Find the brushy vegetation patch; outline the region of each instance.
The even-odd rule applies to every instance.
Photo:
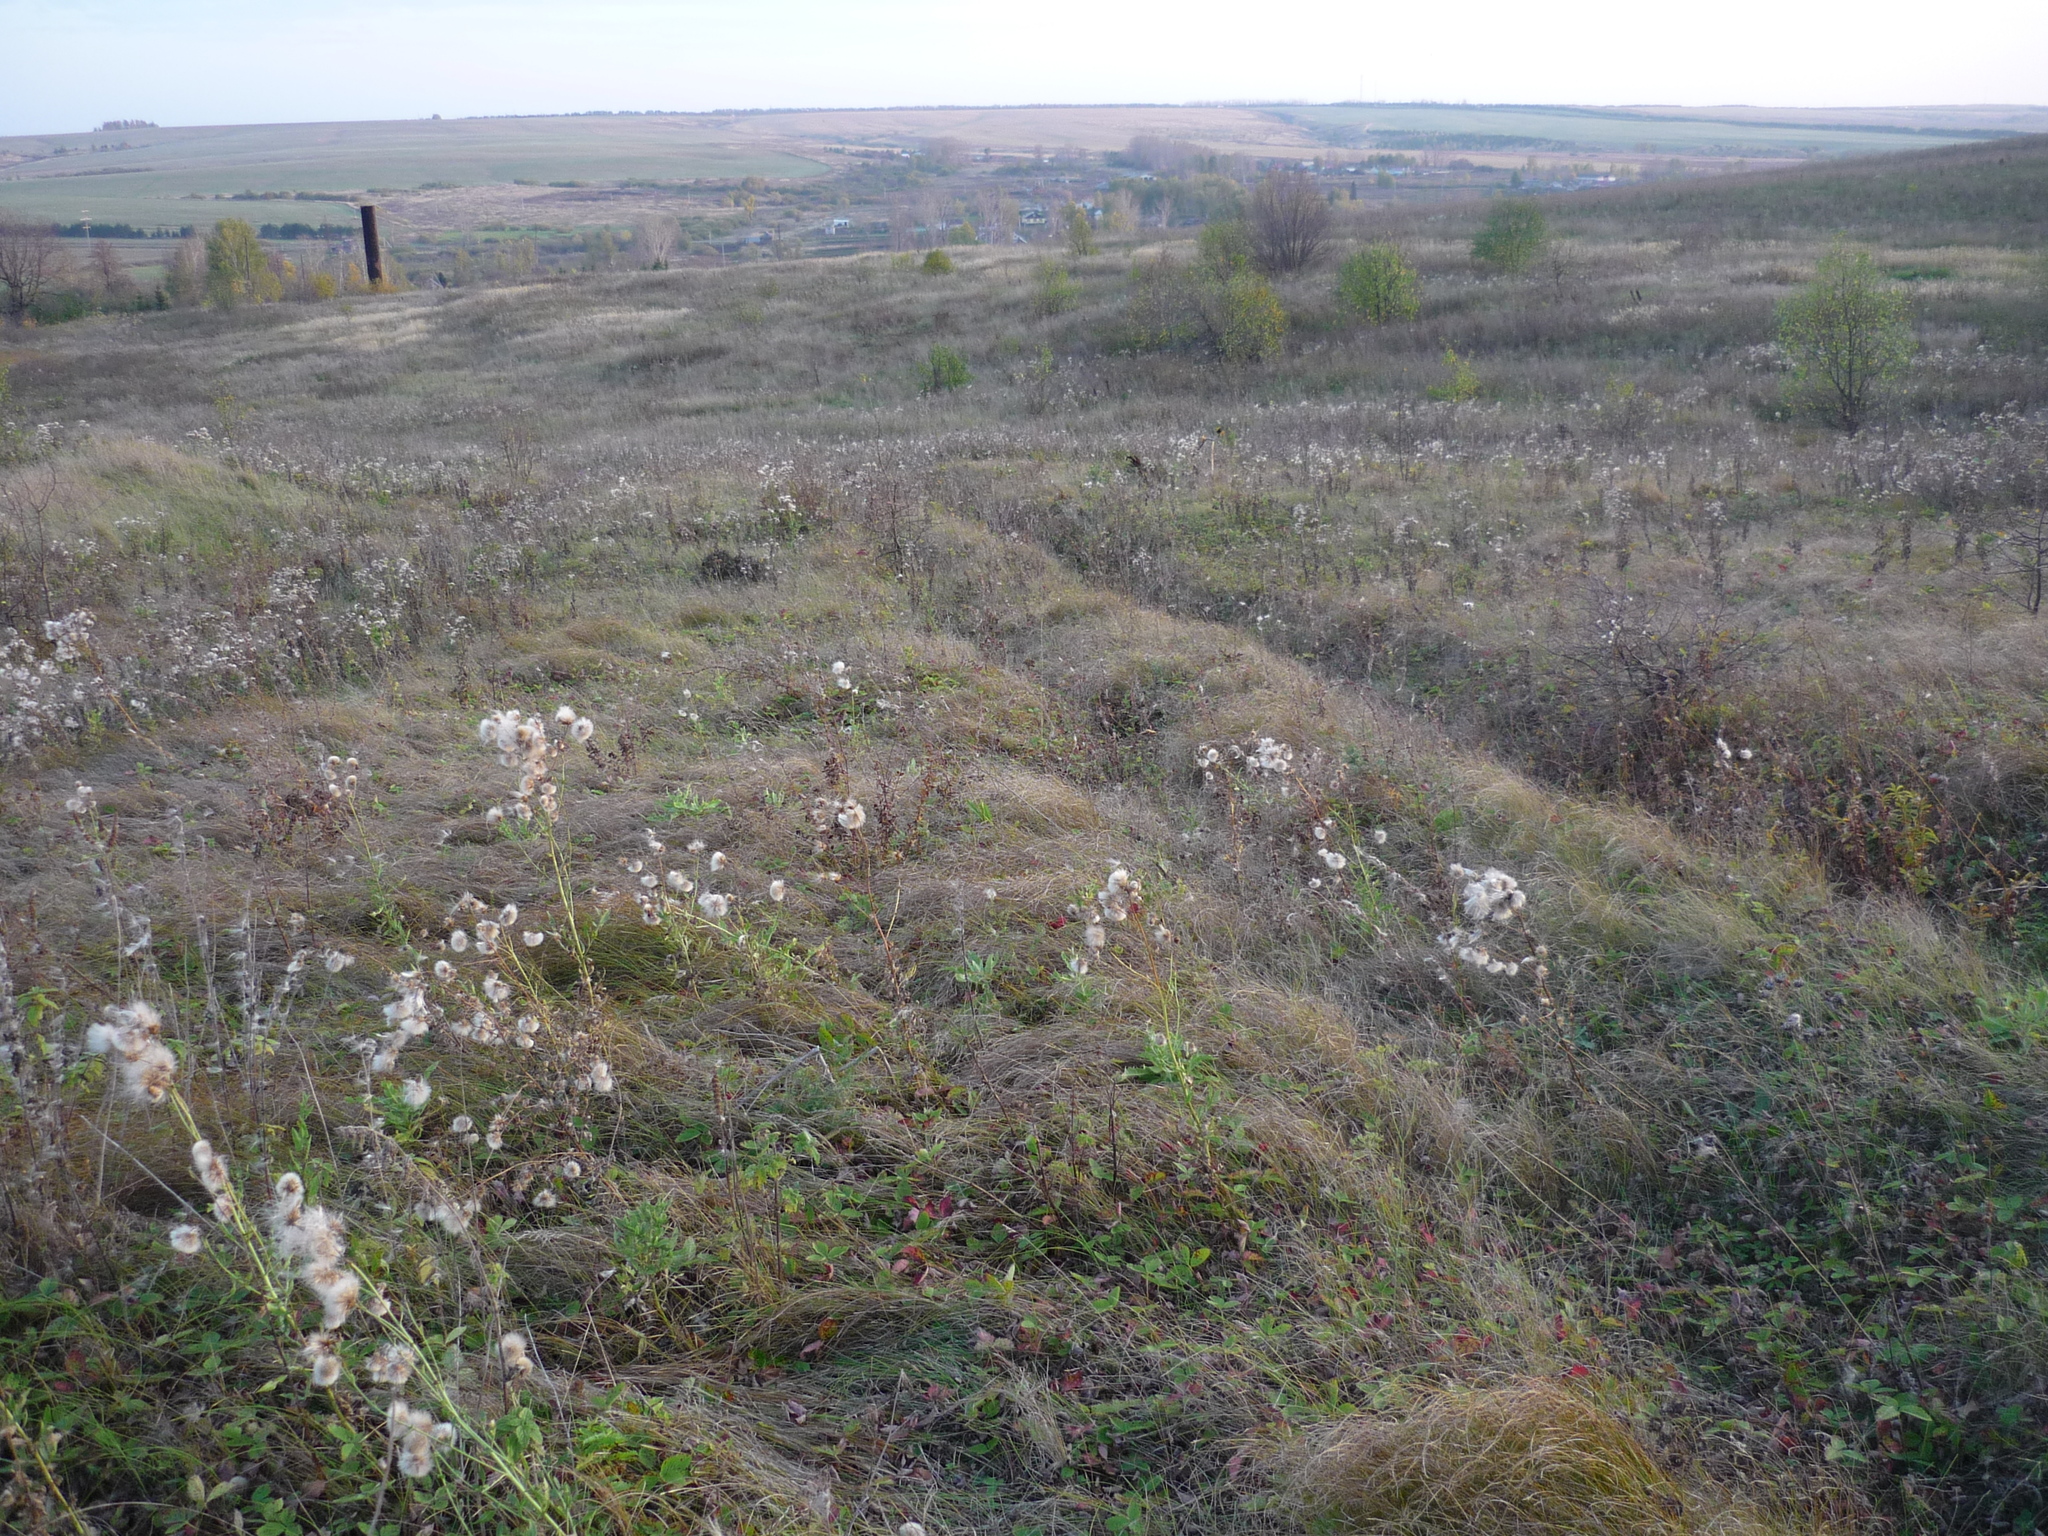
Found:
[[[2043,435],[2036,354],[1955,331],[1965,304],[2039,305],[2023,255],[1978,242],[1912,258],[1916,351],[1855,436],[1788,408],[1775,314],[1830,249],[1811,228],[1745,247],[1613,237],[1559,202],[1519,275],[1474,263],[1478,209],[1358,234],[1397,296],[1364,321],[1331,265],[1258,281],[1287,323],[1269,348],[1133,344],[1151,282],[1201,297],[1249,271],[1127,245],[1057,266],[962,246],[944,280],[884,263],[610,277],[364,302],[354,315],[169,315],[41,334],[11,382],[49,428],[9,427],[0,524],[7,797],[0,804],[0,1047],[7,1063],[0,1393],[7,1519],[27,1530],[352,1531],[1772,1531],[2034,1529],[2040,1506],[2048,1018],[2039,881],[2042,644],[2026,596]]]

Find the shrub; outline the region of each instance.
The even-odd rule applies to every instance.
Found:
[[[949,274],[955,271],[955,265],[945,250],[940,248],[935,248],[927,254],[922,263],[922,270],[929,275],[940,275]]]
[[[1419,312],[1420,288],[1418,276],[1397,247],[1386,241],[1359,250],[1345,260],[1339,272],[1338,293],[1343,302],[1371,324],[1384,324],[1392,320],[1413,318]]]
[[[971,382],[972,376],[963,357],[955,349],[942,345],[933,345],[921,372],[921,386],[924,393],[940,393],[964,386]]]
[[[1473,258],[1507,272],[1518,272],[1526,269],[1535,261],[1548,240],[1547,220],[1534,203],[1523,200],[1506,200],[1494,204],[1471,246]]]
[[[1049,317],[1072,310],[1078,302],[1080,290],[1078,284],[1060,263],[1046,259],[1039,264],[1036,281],[1035,308],[1042,317]]]
[[[1212,294],[1209,328],[1217,352],[1228,361],[1245,362],[1262,360],[1277,353],[1287,330],[1287,313],[1270,285],[1255,273],[1241,271],[1224,280]]]
[[[1820,259],[1813,283],[1779,305],[1778,339],[1796,366],[1788,394],[1793,403],[1812,410],[1851,433],[1862,424],[1880,393],[1906,369],[1914,349],[1908,294],[1876,266],[1870,253],[1837,244]]]
[[[1162,251],[1152,260],[1134,262],[1131,272],[1127,314],[1130,344],[1142,351],[1174,350],[1195,343],[1203,335],[1197,293],[1203,280],[1218,280],[1214,269],[1205,263],[1191,268]]]
[[[1231,219],[1204,225],[1198,237],[1199,262],[1219,276],[1251,267],[1256,259],[1250,228],[1241,219]]]
[[[1430,399],[1454,403],[1466,401],[1476,398],[1480,388],[1479,381],[1469,362],[1448,346],[1442,357],[1449,376],[1442,382],[1428,387],[1426,393]]]
[[[1265,359],[1277,352],[1287,327],[1287,314],[1270,285],[1248,266],[1220,266],[1209,261],[1182,265],[1163,253],[1156,260],[1134,264],[1131,276],[1129,343],[1142,350],[1171,350],[1204,345],[1231,362]]]

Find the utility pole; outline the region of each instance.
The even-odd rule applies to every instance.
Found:
[[[383,271],[377,221],[377,206],[370,204],[360,205],[360,214],[365,256],[365,272],[368,283],[374,288],[382,283]]]

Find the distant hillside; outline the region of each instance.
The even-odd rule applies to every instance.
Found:
[[[1945,243],[2033,244],[2048,241],[2048,134],[1704,179],[1664,182],[1571,196],[1571,218],[1577,220],[1692,219],[1729,238],[1781,238],[1801,230],[1830,230],[1891,241],[1929,239]]]

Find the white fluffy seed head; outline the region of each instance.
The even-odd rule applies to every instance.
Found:
[[[419,1480],[431,1474],[433,1463],[433,1442],[425,1431],[409,1430],[402,1439],[397,1464],[401,1475]]]
[[[406,1384],[416,1365],[417,1355],[411,1347],[403,1343],[388,1342],[378,1347],[365,1363],[365,1372],[372,1382],[380,1385],[399,1386]]]
[[[497,1345],[498,1358],[508,1376],[523,1376],[532,1370],[533,1364],[528,1351],[528,1344],[524,1335],[518,1332],[508,1332],[499,1339]]]
[[[309,1289],[313,1290],[323,1307],[323,1326],[332,1330],[342,1326],[360,1298],[360,1281],[352,1272],[336,1268],[308,1270],[304,1277]]]
[[[210,1196],[220,1197],[227,1195],[231,1187],[226,1163],[205,1139],[193,1142],[191,1150],[192,1163],[202,1186]]]

